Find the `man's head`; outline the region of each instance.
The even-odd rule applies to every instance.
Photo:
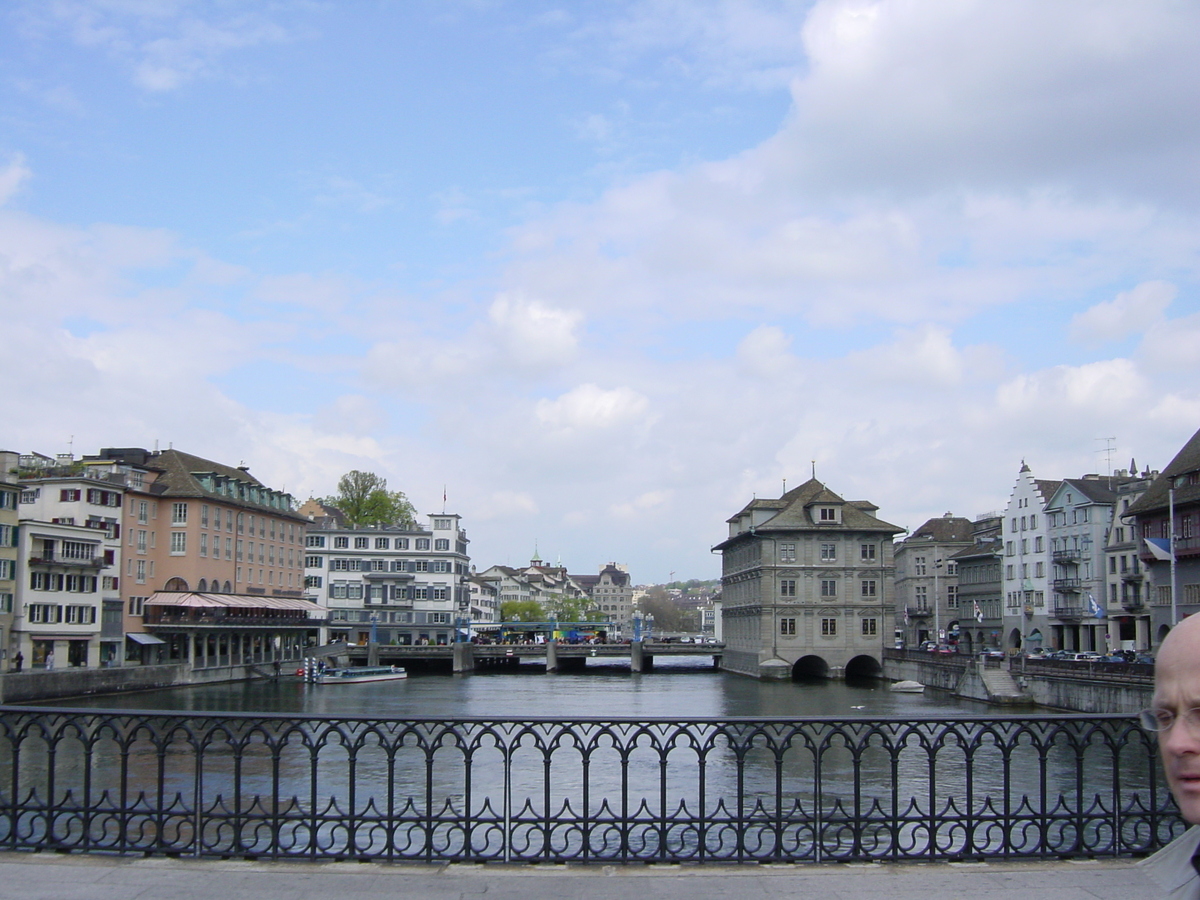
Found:
[[[1200,614],[1183,620],[1169,634],[1162,644],[1156,662],[1154,708],[1168,711],[1177,717],[1172,727],[1158,734],[1161,754],[1169,786],[1185,819],[1192,824],[1200,824],[1200,723],[1193,728],[1184,721],[1188,710],[1200,707]]]

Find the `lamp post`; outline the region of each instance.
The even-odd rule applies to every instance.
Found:
[[[942,559],[935,559],[933,567],[934,581],[934,591],[933,604],[935,629],[934,630],[936,643],[941,644],[942,639],[940,624],[939,576],[942,565]]]

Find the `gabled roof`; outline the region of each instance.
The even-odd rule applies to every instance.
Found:
[[[1198,430],[1150,485],[1142,496],[1126,511],[1125,515],[1143,515],[1167,510],[1170,502],[1170,487],[1175,486],[1174,500],[1176,505],[1200,503],[1200,478],[1188,478],[1194,473],[1200,472],[1200,430]]]
[[[1061,482],[1053,495],[1047,500],[1047,504],[1051,503],[1056,495],[1067,489],[1074,490],[1091,503],[1106,504],[1110,505],[1115,502],[1117,495],[1114,489],[1118,479],[1080,478],[1082,479],[1066,479]]]

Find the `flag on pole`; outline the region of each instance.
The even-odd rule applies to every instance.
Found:
[[[1089,592],[1087,596],[1089,605],[1089,612],[1092,617],[1100,619],[1106,618],[1106,612],[1100,605],[1092,593]]]
[[[1164,561],[1173,561],[1174,557],[1169,538],[1145,538],[1144,540],[1146,547],[1149,551],[1157,560]]]
[[[975,618],[978,623],[982,623],[984,620],[984,615],[982,610],[977,599],[974,602],[974,614]]]
[[[906,628],[909,624],[909,615],[907,605],[904,610],[903,621]]]

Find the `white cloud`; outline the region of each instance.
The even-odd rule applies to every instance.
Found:
[[[1010,420],[1043,420],[1061,425],[1074,424],[1081,415],[1094,416],[1103,412],[1108,419],[1116,411],[1133,412],[1140,401],[1148,395],[1148,382],[1131,360],[1113,359],[1076,366],[1060,365],[1041,371],[1018,376],[998,386],[996,393],[997,411]]]
[[[663,490],[656,490],[643,493],[630,501],[614,504],[610,508],[610,512],[616,519],[632,519],[644,515],[649,511],[666,507],[672,498],[672,492]]]
[[[102,50],[127,68],[135,84],[145,91],[159,93],[174,90],[193,80],[219,74],[223,57],[234,51],[296,39],[295,32],[275,21],[281,11],[269,2],[242,3],[230,12],[191,0],[165,0],[161,2],[132,3],[107,0],[58,0],[51,4],[30,1],[23,6],[24,28],[34,34],[63,29],[77,46]]]
[[[26,163],[23,154],[16,154],[10,159],[9,163],[0,170],[0,206],[5,205],[24,185],[32,176],[32,172]]]
[[[1175,285],[1161,281],[1142,282],[1131,290],[1120,293],[1112,300],[1098,304],[1075,316],[1071,322],[1070,335],[1073,340],[1099,343],[1120,340],[1130,335],[1142,332],[1158,322],[1179,292]]]
[[[628,426],[644,421],[650,406],[648,398],[626,386],[606,390],[590,383],[581,385],[553,400],[541,399],[536,403],[536,416],[540,423],[556,431],[567,432],[597,432],[623,426]]]
[[[486,495],[471,502],[470,507],[472,517],[480,521],[504,520],[509,521],[514,517],[524,517],[535,515],[539,512],[538,504],[530,493],[523,491],[502,489],[492,491]]]
[[[489,307],[488,315],[497,347],[505,353],[512,364],[524,367],[547,367],[559,365],[574,359],[579,342],[575,333],[584,318],[579,312],[556,308],[514,292],[500,293]]]

